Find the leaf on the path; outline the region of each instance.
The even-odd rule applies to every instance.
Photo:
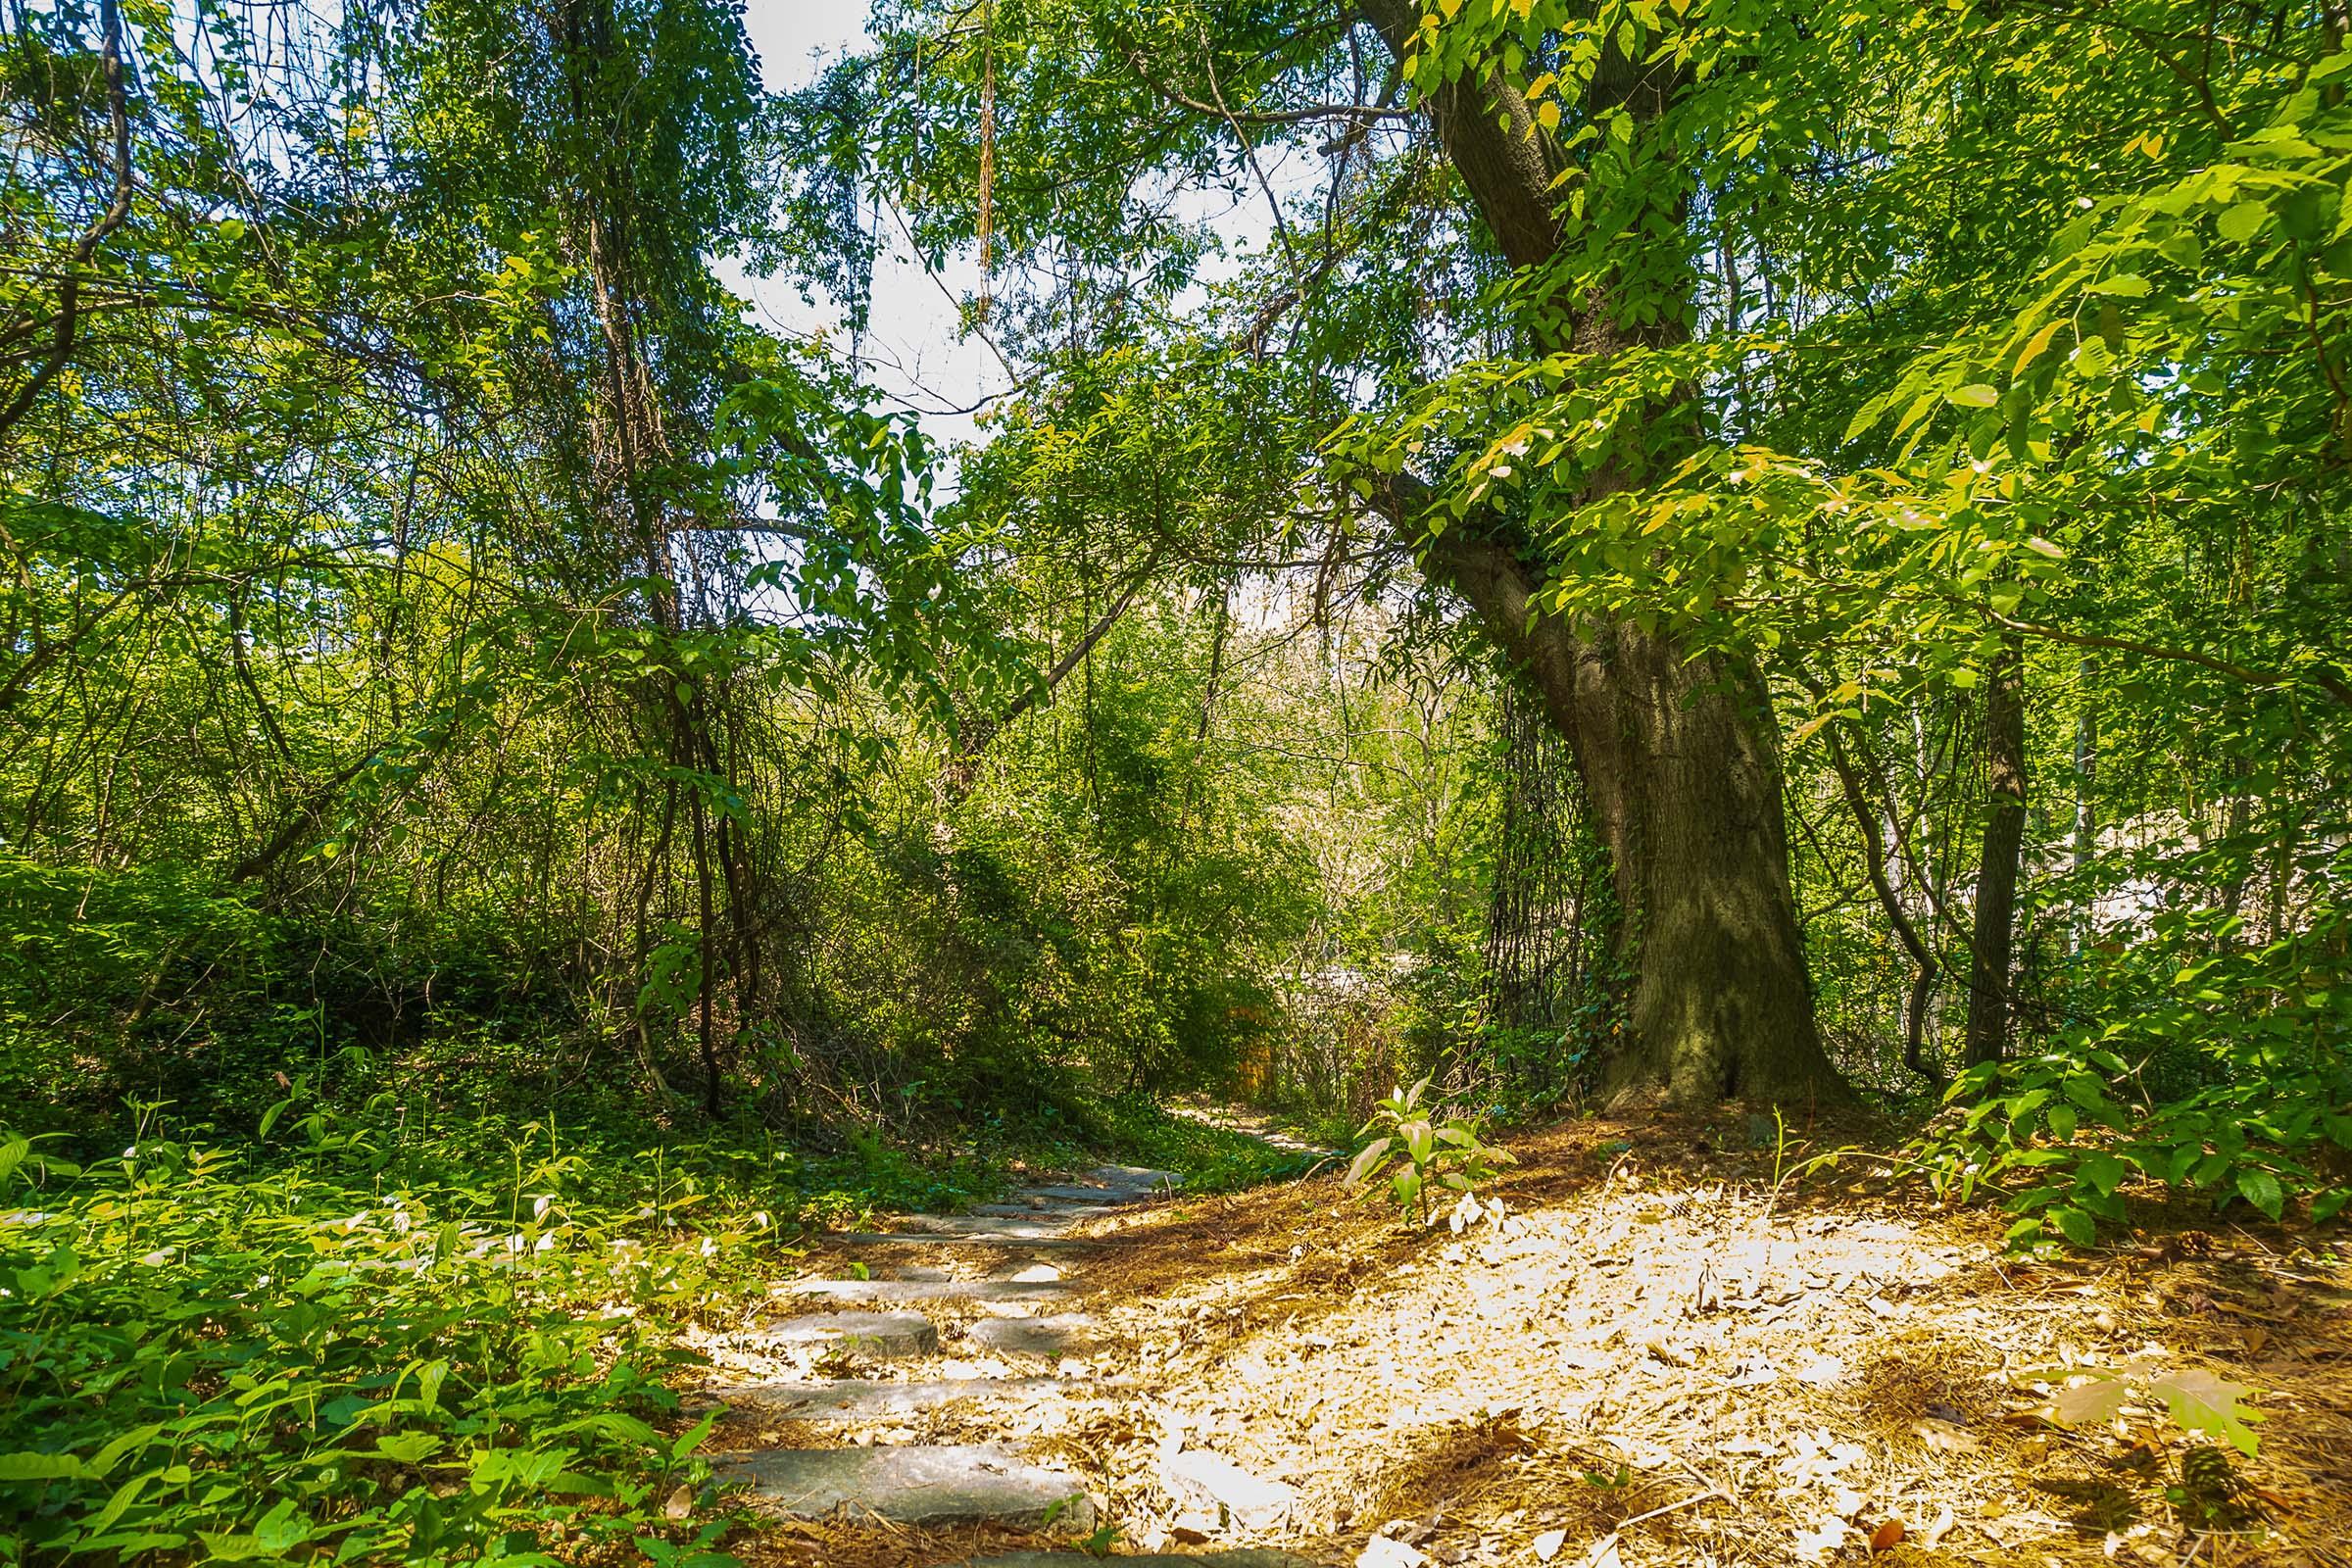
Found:
[[[1613,1533],[1595,1542],[1580,1562],[1579,1568],[1623,1568],[1619,1548],[1620,1537]]]
[[[1430,1561],[1425,1554],[1401,1542],[1383,1536],[1374,1536],[1355,1559],[1355,1568],[1422,1568]]]
[[[1794,1553],[1798,1561],[1808,1563],[1826,1562],[1843,1544],[1848,1533],[1848,1526],[1843,1518],[1833,1514],[1824,1517],[1812,1530],[1798,1529],[1794,1536]]]
[[[1954,1423],[1937,1417],[1928,1416],[1914,1422],[1912,1430],[1926,1447],[1933,1451],[1949,1452],[1967,1452],[1981,1449],[1982,1442]]]
[[[2129,1394],[2129,1387],[2124,1380],[2113,1376],[2101,1375],[2057,1391],[2049,1402],[2049,1409],[2057,1420],[2069,1426],[2109,1421],[2118,1414]]]
[[[1900,1518],[1889,1518],[1878,1526],[1871,1535],[1869,1544],[1872,1553],[1884,1553],[1902,1542],[1906,1536],[1906,1529]]]
[[[662,1511],[665,1518],[675,1521],[687,1518],[693,1509],[694,1492],[692,1485],[682,1483],[672,1492],[664,1502]]]

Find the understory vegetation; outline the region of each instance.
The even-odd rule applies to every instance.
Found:
[[[736,1310],[816,1235],[1110,1155],[1226,1190],[1307,1169],[1379,1124],[1358,1168],[1434,1220],[1500,1164],[1513,1126],[1646,1101],[1885,1112],[1904,1169],[1943,1200],[2002,1204],[2016,1249],[2106,1246],[2162,1203],[2296,1226],[2333,1223],[2352,1188],[2352,55],[2339,0],[1763,4],[1761,0],[876,0],[857,47],[806,70],[752,47],[768,17],[722,0],[0,1],[0,1561],[717,1561],[724,1513],[674,1388],[680,1327]],[[869,339],[917,308],[880,292],[894,266],[956,299],[939,331],[991,366],[975,411],[889,380]],[[1290,1153],[1185,1114],[1189,1096],[1257,1107],[1321,1147]]]

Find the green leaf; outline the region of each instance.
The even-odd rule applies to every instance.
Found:
[[[2129,1176],[2131,1168],[2124,1160],[2103,1152],[2089,1154],[2084,1157],[2078,1169],[2079,1178],[2086,1182],[2103,1197],[2112,1195],[2120,1184]]]
[[[2222,238],[2238,244],[2253,239],[2269,221],[2272,215],[2268,204],[2259,200],[2246,200],[2227,209],[2217,220],[2217,228]]]
[[[2164,1399],[2176,1423],[2184,1431],[2227,1441],[2249,1458],[2257,1453],[2258,1441],[2245,1423],[2262,1419],[2261,1411],[2240,1406],[2239,1399],[2255,1391],[2249,1386],[2223,1379],[2205,1370],[2191,1368],[2150,1379],[2149,1390]]]
[[[2278,1179],[2271,1172],[2255,1166],[2238,1170],[2235,1179],[2236,1194],[2275,1222],[2281,1217],[2284,1196]]]
[[[1997,389],[1986,383],[1977,382],[1963,385],[1950,389],[1944,394],[1946,401],[1960,407],[1977,408],[1989,408],[1998,401],[1999,394]]]
[[[2054,1208],[2050,1216],[2070,1243],[2080,1248],[2090,1248],[2096,1241],[2096,1223],[2094,1217],[2081,1207],[2069,1204]]]
[[[403,1464],[416,1464],[439,1450],[444,1441],[434,1434],[410,1432],[379,1436],[375,1441],[375,1450],[385,1457]]]
[[[715,1409],[706,1414],[704,1418],[671,1442],[668,1447],[669,1458],[674,1462],[681,1461],[708,1440],[722,1412]]]
[[[1346,1175],[1346,1184],[1354,1185],[1361,1183],[1376,1167],[1396,1140],[1384,1135],[1369,1144],[1354,1156]]]
[[[2062,1087],[2068,1099],[2086,1111],[2099,1112],[2107,1108],[2109,1103],[2103,1083],[2095,1076],[2084,1072],[2068,1075]]]
[[[82,1479],[90,1474],[87,1464],[74,1455],[22,1451],[0,1455],[0,1483],[18,1483],[64,1479]]]

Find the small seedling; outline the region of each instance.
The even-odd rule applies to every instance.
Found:
[[[1441,1190],[1468,1196],[1492,1177],[1494,1167],[1514,1162],[1507,1151],[1482,1143],[1476,1118],[1441,1116],[1425,1104],[1431,1082],[1427,1076],[1408,1089],[1392,1091],[1357,1135],[1371,1140],[1355,1155],[1346,1177],[1349,1186],[1364,1186],[1387,1170],[1387,1190],[1398,1208],[1412,1210],[1424,1227],[1434,1222],[1433,1200]]]

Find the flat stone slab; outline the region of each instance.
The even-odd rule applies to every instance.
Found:
[[[984,1377],[899,1382],[873,1379],[842,1379],[813,1382],[776,1382],[718,1389],[713,1396],[732,1407],[754,1409],[765,1415],[807,1421],[857,1420],[888,1415],[910,1414],[966,1400],[1008,1399],[1030,1402],[1085,1391],[1092,1386],[1080,1381],[1041,1377],[996,1379]]]
[[[771,1344],[831,1346],[885,1359],[914,1358],[937,1352],[939,1333],[928,1320],[914,1313],[864,1312],[811,1314],[770,1320],[762,1325],[760,1337]]]
[[[1037,1218],[1008,1220],[984,1216],[938,1216],[916,1215],[906,1219],[903,1227],[909,1232],[947,1237],[999,1236],[1032,1240],[1056,1236],[1067,1228],[1068,1221],[1050,1218]]]
[[[1160,1479],[1182,1507],[1205,1513],[1211,1519],[1229,1518],[1249,1530],[1261,1531],[1277,1528],[1288,1520],[1298,1501],[1297,1491],[1286,1483],[1259,1478],[1215,1453],[1205,1449],[1181,1451],[1162,1462]]]
[[[1101,1217],[1113,1212],[1113,1205],[1106,1203],[1040,1204],[1007,1203],[977,1205],[969,1212],[976,1216],[1066,1222]]]
[[[1084,1174],[1088,1180],[1110,1185],[1148,1188],[1180,1187],[1184,1179],[1178,1174],[1167,1170],[1112,1164],[1106,1164],[1092,1169]]]
[[[1156,1195],[1155,1190],[1147,1188],[1119,1188],[1067,1185],[1054,1185],[1028,1190],[1036,1195],[1055,1203],[1078,1204],[1100,1207],[1138,1202]]]
[[[967,1325],[963,1332],[966,1339],[1000,1352],[1043,1356],[1084,1356],[1100,1347],[1101,1326],[1095,1319],[1078,1313],[1053,1316],[990,1318]]]
[[[846,1302],[894,1304],[942,1300],[965,1300],[981,1303],[1048,1303],[1069,1299],[1072,1294],[1067,1287],[1054,1283],[1006,1280],[841,1280],[809,1279],[785,1282],[776,1288],[775,1294],[797,1297],[811,1297]]]
[[[1077,1477],[1022,1460],[1005,1448],[987,1446],[910,1446],[814,1449],[780,1449],[713,1456],[713,1467],[722,1482],[748,1484],[753,1504],[763,1512],[789,1518],[822,1518],[842,1509],[854,1515],[868,1513],[907,1525],[938,1526],[995,1521],[1027,1526],[1042,1525],[1051,1511],[1055,1525],[1078,1533],[1092,1528],[1096,1514]]]

